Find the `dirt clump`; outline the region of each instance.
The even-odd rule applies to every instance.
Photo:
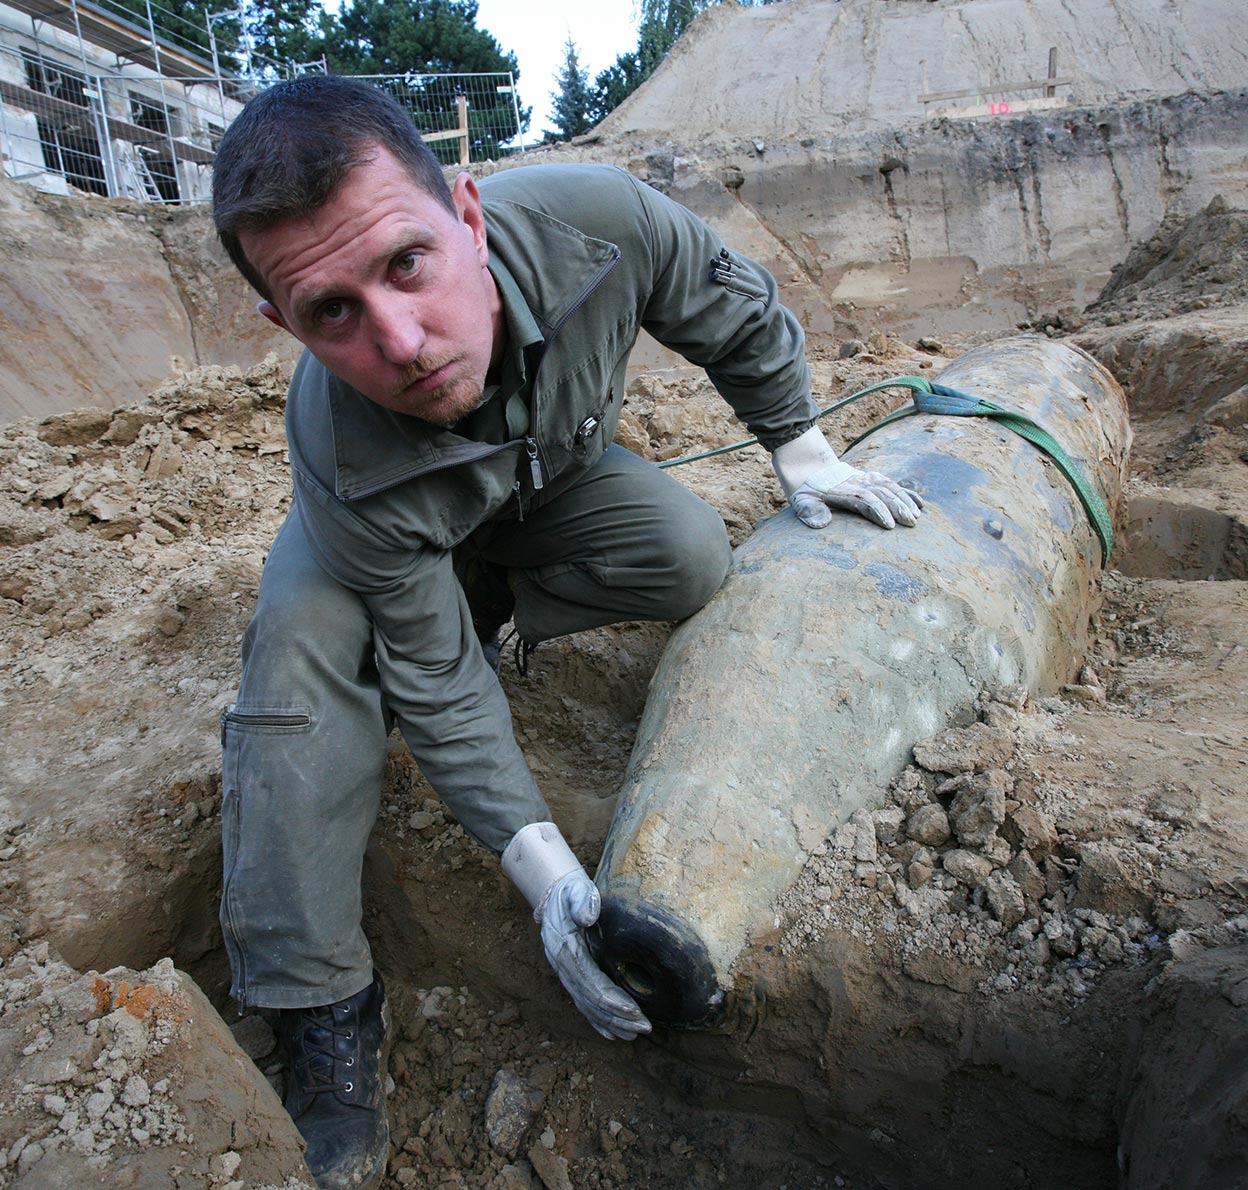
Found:
[[[0,1080],[0,1185],[33,1186],[198,1185],[216,1187],[266,1186],[281,1190],[309,1185],[298,1138],[272,1090],[238,1051],[225,1027],[200,990],[165,958],[143,973],[120,968],[101,974],[72,970],[42,940],[8,955],[0,974],[3,993],[0,1026],[6,1056]]]
[[[1109,326],[1141,317],[1157,319],[1248,301],[1248,211],[1233,209],[1222,196],[1216,196],[1200,213],[1186,217],[1177,210],[1167,214],[1150,239],[1134,246],[1124,262],[1113,269],[1108,282],[1084,313],[1085,319]]]

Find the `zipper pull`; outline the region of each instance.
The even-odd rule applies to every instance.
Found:
[[[532,486],[535,491],[541,490],[544,486],[544,480],[541,467],[536,440],[529,436],[525,442],[530,465]]]
[[[576,441],[583,446],[588,438],[596,431],[601,421],[595,416],[591,415],[584,420],[577,429],[575,436]]]
[[[521,497],[521,486],[519,480],[513,482],[513,492],[517,501],[518,517],[519,522],[523,522],[524,518],[523,509],[523,505]]]

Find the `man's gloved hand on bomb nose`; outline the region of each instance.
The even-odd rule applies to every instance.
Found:
[[[596,922],[601,908],[600,893],[566,843],[556,825],[548,822],[530,824],[516,833],[502,854],[502,868],[534,908],[546,956],[574,1003],[596,1031],[606,1038],[627,1041],[651,1031],[651,1025],[635,1001],[603,972],[590,954],[584,930]]]

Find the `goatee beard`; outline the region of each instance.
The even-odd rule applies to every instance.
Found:
[[[433,392],[422,397],[415,415],[442,429],[451,427],[479,408],[484,400],[484,389],[469,379],[461,378],[448,382]]]
[[[437,388],[427,393],[407,396],[406,391],[410,386],[448,366],[461,360],[463,356],[452,355],[439,358],[419,357],[405,367],[395,391],[394,403],[406,406],[411,414],[441,428],[446,428],[461,420],[480,406],[484,399],[484,389],[470,377],[456,376],[449,379]]]

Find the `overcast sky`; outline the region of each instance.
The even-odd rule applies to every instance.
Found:
[[[526,144],[539,140],[544,129],[550,126],[551,92],[557,89],[556,78],[563,65],[567,36],[576,43],[580,66],[588,71],[591,82],[598,72],[613,64],[618,54],[635,49],[638,34],[634,0],[478,0],[477,26],[491,33],[505,51],[515,51],[521,71],[518,86],[521,105],[533,107],[532,118]]]

